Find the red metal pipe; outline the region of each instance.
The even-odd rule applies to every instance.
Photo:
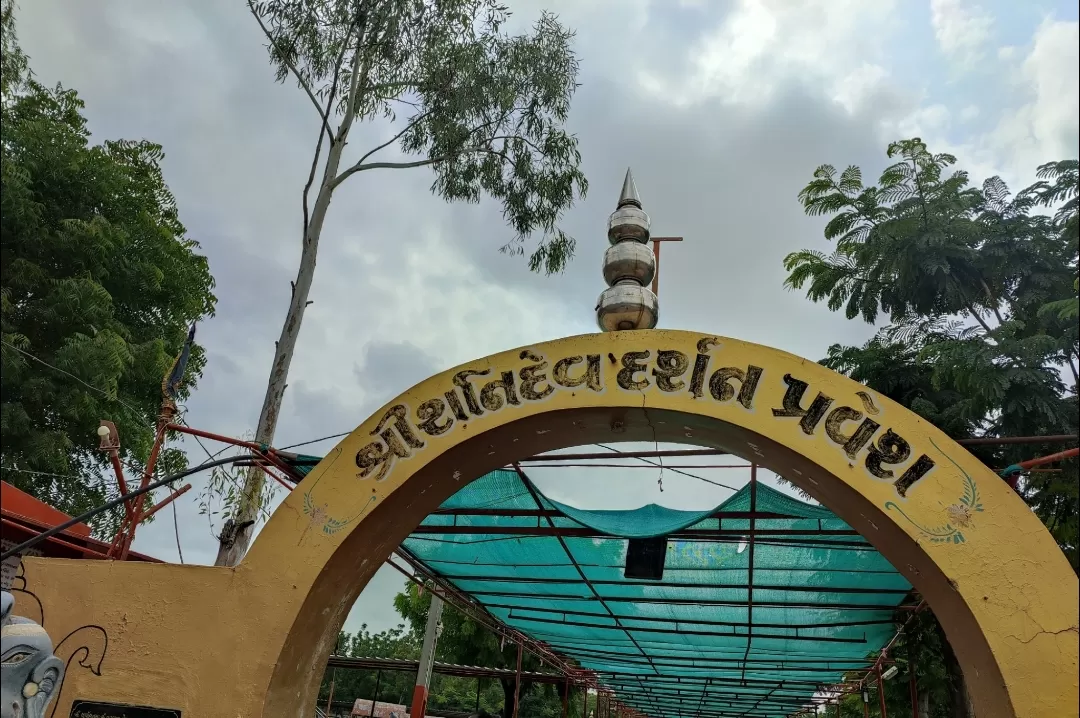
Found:
[[[104,559],[108,557],[107,552],[103,553],[98,549],[92,546],[87,546],[76,544],[58,537],[54,536],[45,539],[46,541],[78,552],[82,554],[93,554],[95,558],[99,558]],[[0,517],[2,524],[16,528],[22,531],[27,531],[27,527],[9,519]]]
[[[1068,459],[1080,455],[1080,447],[1061,452],[1021,462],[1018,465],[1023,471],[1040,465]]]
[[[882,672],[880,666],[878,666],[877,673],[877,677],[879,693],[879,699],[881,714],[881,718],[887,718],[887,711],[884,690],[884,680],[882,676]]]
[[[187,434],[219,442],[250,449],[254,452],[262,452],[260,445],[248,441],[206,431],[179,424],[169,424],[166,428],[171,431]]]
[[[1080,448],[1074,448],[1065,451],[1045,456],[1027,460],[1010,466],[1000,472],[1001,475],[1011,487],[1015,489],[1021,473],[1033,467],[1075,457],[1080,454]]]
[[[1070,435],[1055,435],[1033,436],[1007,437],[981,437],[962,439],[956,441],[961,445],[967,446],[986,445],[1005,445],[1065,442],[1078,439],[1078,435],[1074,434]]]
[[[142,520],[145,520],[155,514],[160,510],[188,491],[192,488],[192,484],[186,484],[184,487],[174,492],[168,497],[147,511],[142,516]]]
[[[121,463],[119,457],[118,451],[114,448],[109,451],[110,462],[116,476],[121,495],[125,495],[129,492]],[[131,502],[124,502],[125,512],[129,520],[132,516],[132,506]]]
[[[155,440],[141,479],[139,489],[145,489],[149,484],[168,429],[170,425],[167,421],[161,421],[155,435]],[[118,555],[121,560],[125,560],[133,542],[135,533],[143,518],[143,513],[141,508],[143,501],[143,497],[139,497],[133,509],[134,513],[124,537],[119,547]]]
[[[274,451],[271,447],[264,448],[259,444],[193,428],[188,426],[176,424],[169,424],[166,428],[173,431],[249,449],[252,453],[287,473],[290,467],[283,462],[278,461]],[[291,491],[293,487],[276,479]]]

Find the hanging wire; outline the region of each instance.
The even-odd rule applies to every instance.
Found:
[[[182,566],[185,562],[182,552],[181,543],[178,525],[178,517],[176,505],[177,502],[175,500],[171,502],[174,521],[174,530],[176,541],[176,546],[178,551],[179,561]]]
[[[54,371],[67,376],[87,388],[103,396],[111,401],[115,401],[129,410],[137,414],[141,414],[145,413],[144,411],[134,408],[119,398],[100,388],[92,385],[75,375],[65,370],[55,366],[31,353],[4,340],[0,340],[0,344],[9,347],[14,350]]]
[[[309,445],[332,439],[342,438],[349,435],[352,432],[349,431],[330,435],[319,438],[285,446],[280,448],[282,451]]]
[[[739,489],[726,484],[680,470],[668,467],[668,471],[720,487],[735,492],[739,491]],[[625,453],[618,449],[608,445],[598,443],[594,445],[617,454]],[[629,457],[654,466],[660,466],[663,470],[663,465],[643,457]]]

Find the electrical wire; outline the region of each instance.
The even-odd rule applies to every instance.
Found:
[[[180,565],[185,563],[183,556],[179,532],[178,523],[178,517],[176,505],[177,502],[174,499],[171,503],[174,520],[174,530]]]
[[[181,479],[204,470],[245,460],[250,457],[227,457],[207,462],[164,477],[145,486],[120,496],[63,523],[53,527],[0,554],[0,562],[19,554],[75,525],[86,521],[99,514],[121,505],[128,500],[139,497],[165,485],[173,483]]]
[[[740,490],[729,485],[680,470],[668,467],[667,470],[673,473],[679,474],[735,492]],[[594,444],[594,445],[617,454],[625,453],[618,449],[604,444]],[[662,464],[650,460],[643,457],[630,457],[646,463],[663,468]]]
[[[191,434],[190,435],[196,442],[201,449],[206,453],[209,460],[212,460],[231,447],[227,446],[217,452],[212,454],[206,447],[198,436]],[[231,474],[225,473],[224,476],[241,495],[243,492],[243,488]],[[263,505],[258,508],[265,519],[269,521],[270,515]],[[191,428],[183,415],[177,418],[180,424]],[[237,457],[246,459],[251,457]]]
[[[315,439],[310,440],[282,447],[278,451],[282,451],[309,445],[332,439],[341,438],[353,433],[350,431],[334,434]]]
[[[31,353],[4,340],[0,340],[0,343],[57,372],[65,375],[91,390],[103,396],[111,401],[115,401],[129,410],[138,414],[146,413],[129,405],[118,397],[114,397],[108,392],[100,388],[90,384],[73,374],[65,370],[55,366]]]

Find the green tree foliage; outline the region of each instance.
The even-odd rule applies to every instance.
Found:
[[[511,14],[497,0],[453,0],[446,2],[399,0],[375,3],[334,0],[300,3],[290,0],[250,2],[253,14],[267,35],[270,57],[279,81],[294,80],[310,95],[325,123],[319,134],[331,146],[344,142],[352,122],[406,115],[398,133],[331,177],[334,188],[358,172],[428,166],[436,174],[431,191],[448,201],[478,202],[484,194],[502,202],[504,216],[518,236],[505,248],[521,255],[520,241],[539,230],[543,238],[529,260],[532,270],[560,271],[573,253],[574,241],[556,228],[560,215],[587,187],[575,139],[564,130],[579,65],[571,46],[573,34],[545,12],[529,34],[509,35],[502,29]],[[394,146],[411,160],[405,161],[376,161],[376,154]],[[333,132],[325,120],[337,116],[350,120]]]
[[[510,642],[504,643],[491,631],[447,605],[442,616],[443,630],[437,646],[436,659],[451,663],[513,669],[517,666],[518,647]],[[558,718],[561,714],[561,700],[558,686],[521,682],[519,698],[519,715],[540,718]],[[404,591],[395,597],[395,607],[408,623],[417,640],[422,639],[431,598],[431,591],[420,592],[415,584],[409,583]],[[496,691],[493,696],[489,691],[487,703],[482,695],[481,707],[492,712],[500,711],[505,718],[512,715],[514,684],[513,680],[505,680],[491,687]],[[545,668],[539,659],[526,651],[522,653],[522,671],[541,671]],[[571,691],[570,715],[581,715],[581,691]],[[471,693],[472,698],[463,705],[440,705],[433,700],[433,706],[469,711],[474,707],[475,693]]]
[[[0,95],[7,97],[9,93],[17,90],[22,82],[27,78],[28,70],[28,63],[27,58],[17,43],[14,14],[16,6],[14,0],[1,0],[0,5]]]
[[[11,33],[11,3],[5,1],[0,190],[0,326],[3,338],[0,368],[3,479],[69,513],[77,514],[103,503],[115,487],[110,472],[104,476],[96,431],[100,419],[111,419],[119,429],[124,463],[142,465],[148,457],[161,398],[161,385],[193,322],[213,313],[215,300],[208,264],[179,221],[176,204],[161,175],[162,147],[149,142],[111,141],[92,146],[77,92],[59,87],[48,89],[30,78]],[[182,398],[189,392],[205,361],[198,345],[192,351]],[[160,469],[171,472],[184,464],[182,452],[169,449],[161,456]],[[93,523],[100,535],[116,525],[115,513]]]
[[[320,691],[319,704],[324,707],[330,698],[331,683],[333,683],[333,704],[351,704],[357,699],[377,699],[388,703],[407,704],[411,697],[416,676],[407,672],[385,672],[379,675],[372,671],[340,669],[329,668],[324,676]],[[360,658],[391,658],[417,660],[420,650],[420,643],[412,632],[403,625],[378,633],[371,633],[364,624],[356,634],[340,633],[335,653],[339,655]],[[378,683],[378,694],[376,697],[376,683]]]
[[[888,156],[897,161],[884,170],[876,185],[864,186],[860,168],[852,166],[839,173],[831,165],[821,165],[799,197],[808,215],[829,217],[824,237],[836,243],[834,253],[803,249],[785,258],[788,288],[805,290],[811,301],[825,301],[831,310],[875,324],[883,314],[889,321],[864,346],[832,346],[821,363],[869,386],[933,422],[953,438],[1076,434],[1078,430],[1077,376],[1080,345],[1077,318],[1078,275],[1077,160],[1069,160],[1041,165],[1036,183],[1013,196],[1001,178],[994,177],[973,188],[966,172],[951,170],[957,159],[947,154],[932,154],[918,138],[890,144]],[[1080,473],[1074,460],[1021,476],[1016,489],[1048,527],[1077,571]],[[920,651],[930,651],[920,661],[919,688],[934,696],[930,715],[966,716],[966,702],[956,661],[930,613],[930,628],[919,633]],[[1024,460],[1061,451],[1060,443],[973,447],[974,454],[998,471]]]
[[[357,634],[341,633],[338,643],[338,654],[355,657],[418,659],[430,605],[430,592],[419,593],[411,582],[395,599],[395,607],[407,623],[377,634],[370,633],[364,625]],[[491,632],[447,605],[443,613],[443,630],[437,647],[436,660],[443,662],[513,669],[516,665],[516,646],[500,646],[499,641]],[[357,699],[374,699],[378,680],[378,700],[405,705],[410,704],[416,677],[412,672],[383,672],[380,678],[374,671],[328,669],[321,685],[319,703],[324,707],[330,698],[330,685],[334,684],[333,705],[351,704]],[[431,711],[473,712],[477,706],[477,692],[479,688],[479,708],[493,715],[511,715],[505,711],[507,705],[512,706],[513,682],[471,679],[434,674],[430,688],[429,707]],[[537,718],[559,718],[561,714],[561,696],[554,686],[531,685],[522,683],[519,715]],[[581,692],[572,690],[569,707],[571,716],[582,716]],[[540,662],[526,652],[523,656],[523,670],[543,670]],[[595,696],[589,696],[590,706],[595,705]]]

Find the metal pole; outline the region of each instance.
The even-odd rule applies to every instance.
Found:
[[[381,670],[378,670],[376,674],[376,681],[369,718],[374,718],[376,707],[379,695],[379,691],[381,682]]]
[[[885,699],[884,684],[881,668],[879,662],[877,669],[877,676],[880,708],[881,712],[881,718],[887,718],[887,712]]]
[[[919,703],[918,694],[917,681],[915,669],[915,654],[910,635],[908,641],[908,659],[909,681],[909,688],[912,710],[912,718],[920,718],[918,704]]]
[[[521,672],[523,647],[519,642],[518,649],[515,677],[515,685],[513,701],[513,710],[512,714],[513,718],[518,718]]]
[[[583,684],[583,709],[582,718],[588,718],[588,688],[587,684]]]
[[[332,675],[328,699],[326,711],[328,715],[331,713],[331,706],[335,687],[337,668],[335,667]],[[340,633],[335,643],[334,654],[336,655],[340,654]]]
[[[421,718],[426,715],[426,709],[429,693],[429,687],[438,636],[440,621],[444,605],[442,600],[433,591],[429,610],[423,643],[410,714]]]
[[[329,693],[326,711],[328,715],[330,714],[335,685],[337,668],[333,670]]]
[[[651,241],[653,245],[654,261],[655,266],[652,287],[653,294],[658,296],[658,285],[660,265],[660,243],[670,241],[683,241],[683,237],[652,237]]]
[[[482,684],[482,679],[477,677],[477,686],[475,706],[475,711],[473,712],[479,713],[480,707],[481,692]]]
[[[569,681],[564,681],[561,706],[561,718],[568,718],[569,702],[569,694],[570,690]]]

